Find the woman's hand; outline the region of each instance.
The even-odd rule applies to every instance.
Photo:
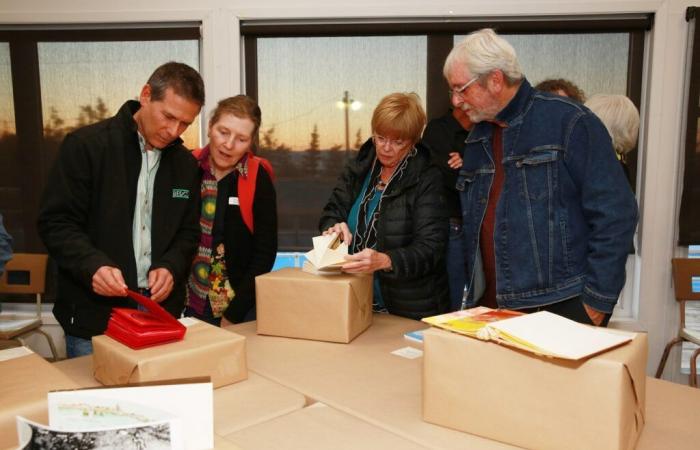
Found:
[[[463,164],[463,160],[461,156],[458,152],[453,152],[449,153],[449,158],[447,162],[448,166],[453,169],[457,169],[461,168]]]
[[[329,235],[333,233],[339,234],[342,241],[348,245],[350,245],[352,241],[352,235],[346,222],[341,222],[334,225],[325,230],[321,235]]]
[[[372,273],[378,270],[388,269],[392,268],[391,260],[387,254],[371,249],[365,249],[360,252],[352,255],[344,256],[347,262],[342,266],[342,270],[349,273]]]

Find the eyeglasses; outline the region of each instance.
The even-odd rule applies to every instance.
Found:
[[[456,89],[452,89],[448,91],[451,98],[455,95],[459,96],[460,98],[464,99],[464,95],[467,89],[475,82],[481,77],[481,75],[477,75],[460,87]]]
[[[404,147],[409,141],[404,139],[392,140],[378,134],[374,134],[373,137],[376,146],[388,146],[394,149],[400,149]]]

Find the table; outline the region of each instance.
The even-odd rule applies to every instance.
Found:
[[[426,328],[424,323],[389,315],[377,314],[371,327],[349,344],[343,344],[257,335],[255,322],[233,325],[228,329],[247,337],[247,352],[249,369],[341,411],[359,418],[421,445],[432,448],[458,449],[462,448],[511,449],[516,447],[424,422],[421,413],[422,391],[421,384],[422,358],[406,359],[389,353],[409,345],[418,348],[422,346],[402,338],[405,332]]]
[[[405,332],[426,328],[422,323],[394,316],[374,315],[374,325],[348,345],[257,335],[254,322],[230,326],[231,330],[246,336],[249,369],[321,402],[422,445],[433,448],[457,449],[462,448],[501,449],[514,447],[498,442],[427,423],[422,420],[421,401],[422,358],[406,359],[390,353],[405,346],[421,349],[422,345],[403,338]],[[637,446],[640,450],[661,448],[696,449],[700,440],[700,427],[696,426],[700,408],[700,390],[647,377],[646,408],[646,424]]]
[[[383,450],[387,449],[418,450],[426,448],[348,414],[341,412],[322,403],[316,403],[305,408],[263,423],[242,429],[224,438],[243,449],[270,450],[302,449],[309,450],[321,450],[330,449],[337,450],[372,449]]]

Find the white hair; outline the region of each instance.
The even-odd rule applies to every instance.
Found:
[[[454,66],[460,64],[466,66],[473,76],[484,75],[496,70],[502,70],[507,82],[511,86],[523,78],[521,68],[515,51],[511,44],[495,33],[494,29],[486,28],[471,33],[455,46],[449,54],[444,64],[443,73],[446,79]]]
[[[634,148],[637,142],[640,120],[640,116],[636,107],[630,99],[624,95],[604,94],[596,94],[585,102],[585,106],[598,116],[607,129],[611,137],[615,151],[622,155],[627,153]]]

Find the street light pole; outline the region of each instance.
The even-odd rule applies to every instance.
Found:
[[[351,102],[348,91],[346,90],[343,97],[342,101],[344,105],[345,125],[345,148],[348,153],[350,149],[349,142],[349,111]]]

